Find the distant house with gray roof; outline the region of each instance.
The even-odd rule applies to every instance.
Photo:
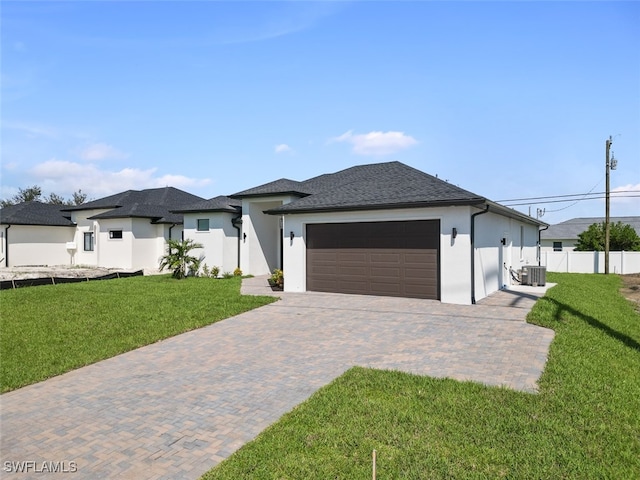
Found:
[[[75,206],[56,205],[37,202],[25,202],[0,209],[1,238],[0,257],[2,266],[51,265],[65,265],[78,264],[112,268],[134,269],[157,268],[159,259],[166,250],[166,242],[169,238],[178,239],[182,237],[183,216],[172,211],[182,205],[205,201],[202,197],[171,187],[142,190],[130,190]]]
[[[552,252],[573,251],[578,241],[578,235],[587,230],[593,223],[600,224],[605,222],[605,217],[583,217],[571,219],[557,224],[549,226],[549,228],[541,231],[540,235],[541,239],[541,250],[544,252]],[[610,223],[615,223],[619,222],[631,225],[640,236],[640,216],[628,216],[626,217],[610,217]]]

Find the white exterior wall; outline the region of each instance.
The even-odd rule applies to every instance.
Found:
[[[74,239],[77,248],[75,258],[76,265],[99,266],[99,258],[97,242],[99,227],[98,221],[87,218],[109,210],[103,209],[99,210],[77,211],[71,212],[72,221],[76,223],[77,227],[75,232]],[[84,251],[84,233],[94,232],[94,251]]]
[[[168,230],[168,226],[161,224],[152,224],[148,218],[133,218],[131,223],[133,240],[132,263],[131,268],[136,270],[143,269],[157,269],[161,258],[165,251],[165,231]]]
[[[193,250],[195,257],[203,253],[205,257],[203,263],[210,267],[216,266],[220,268],[220,274],[227,272],[233,272],[238,266],[237,262],[238,248],[238,231],[232,224],[232,219],[237,215],[223,212],[203,212],[201,213],[188,213],[184,215],[184,238],[193,240],[203,245],[204,249],[197,249]],[[197,219],[209,219],[209,231],[197,231]]]
[[[4,236],[6,232],[8,243],[8,266],[45,265],[49,266],[58,265],[74,265],[74,250],[67,250],[67,242],[73,242],[75,227],[49,226],[33,226],[13,225],[6,231],[6,225],[2,225],[3,242],[1,255],[3,259],[2,266],[6,265],[4,260],[7,254],[7,247]]]
[[[242,206],[243,214],[241,252],[241,268],[244,274],[261,275],[269,274],[276,268],[280,268],[280,216],[263,214],[265,211],[290,202],[293,197],[287,196],[271,197],[243,199]]]
[[[502,288],[511,285],[510,267],[516,271],[524,265],[537,265],[538,226],[523,222],[490,212],[475,217],[475,297],[477,301]],[[477,213],[478,209],[472,209],[472,213]],[[506,241],[502,245],[502,239]]]
[[[540,244],[541,252],[553,252],[553,242],[562,242],[562,252],[569,251],[573,251],[577,242],[577,239],[541,239]]]
[[[133,249],[134,239],[132,229],[132,218],[119,218],[117,219],[103,219],[98,221],[98,229],[96,233],[96,243],[95,248],[97,252],[98,264],[99,267],[130,269],[133,268]],[[109,239],[109,230],[122,230],[123,234],[123,239]]]
[[[470,207],[442,207],[440,208],[419,208],[413,209],[346,212],[336,212],[290,215],[284,216],[283,238],[284,242],[284,261],[285,291],[298,292],[306,292],[306,225],[316,223],[427,220],[440,220],[440,279],[441,299],[442,303],[471,304],[470,251]],[[457,230],[457,237],[453,239],[451,233],[454,226]],[[290,234],[293,230],[295,239],[290,240]]]

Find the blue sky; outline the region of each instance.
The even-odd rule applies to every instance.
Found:
[[[171,185],[206,198],[238,191],[284,177],[299,180],[361,164],[397,160],[494,200],[599,192],[605,189],[605,141],[611,134],[618,167],[611,175],[611,190],[640,192],[640,2],[304,2],[160,2],[17,2],[1,2],[2,137],[1,198],[15,194],[18,188],[38,184],[45,192],[68,196],[79,188],[93,199],[121,191]],[[547,209],[543,220],[553,223],[578,216],[604,216],[604,199],[567,203],[535,203],[530,209]],[[640,215],[640,197],[612,198],[612,215]]]

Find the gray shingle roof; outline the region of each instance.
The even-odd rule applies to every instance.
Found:
[[[604,223],[605,217],[583,217],[571,219],[551,226],[548,229],[541,232],[541,239],[578,239],[578,235],[588,229],[591,224],[598,223]],[[640,236],[640,216],[631,216],[629,217],[610,217],[610,223],[615,223],[620,222],[631,225]]]
[[[130,217],[149,218],[155,223],[182,223],[183,215],[174,212],[184,206],[204,201],[203,198],[172,187],[139,190],[130,190],[89,202],[78,206],[66,207],[66,211],[92,210],[99,209],[111,209],[89,218],[93,219],[124,218]]]
[[[29,201],[1,208],[0,211],[0,223],[7,225],[29,225],[52,226],[76,226],[70,219],[70,214],[63,211],[64,206],[60,205],[43,203],[38,201]]]
[[[289,194],[295,194],[302,196],[309,194],[308,189],[303,188],[305,183],[284,178],[282,178],[277,180],[255,187],[231,195],[232,198],[243,198],[261,196],[265,196]]]
[[[382,163],[357,166],[331,174],[322,175],[299,183],[306,196],[269,211],[269,213],[297,213],[321,211],[418,207],[422,206],[482,204],[487,199],[399,162]]]
[[[240,200],[221,195],[208,200],[203,201],[190,205],[185,206],[172,212],[179,213],[206,212],[219,212],[240,213],[242,203]]]

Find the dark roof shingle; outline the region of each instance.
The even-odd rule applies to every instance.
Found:
[[[172,187],[138,190],[130,190],[89,202],[78,206],[66,207],[65,211],[72,211],[106,209],[111,210],[89,217],[93,219],[124,218],[130,217],[149,218],[155,223],[182,223],[184,217],[176,211],[184,206],[204,201],[203,198]]]
[[[7,225],[29,225],[52,226],[76,226],[71,220],[70,214],[63,212],[65,206],[57,204],[49,204],[36,201],[30,201],[4,207],[0,209],[0,223]]]
[[[176,210],[172,210],[173,212],[178,213],[211,212],[219,212],[240,213],[242,204],[240,200],[221,195],[211,199],[184,206]]]
[[[391,208],[400,208],[445,205],[467,205],[483,203],[487,199],[399,162],[388,162],[353,167],[331,174],[322,175],[300,183],[303,191],[309,195],[271,210],[270,213],[300,213],[304,212]]]

